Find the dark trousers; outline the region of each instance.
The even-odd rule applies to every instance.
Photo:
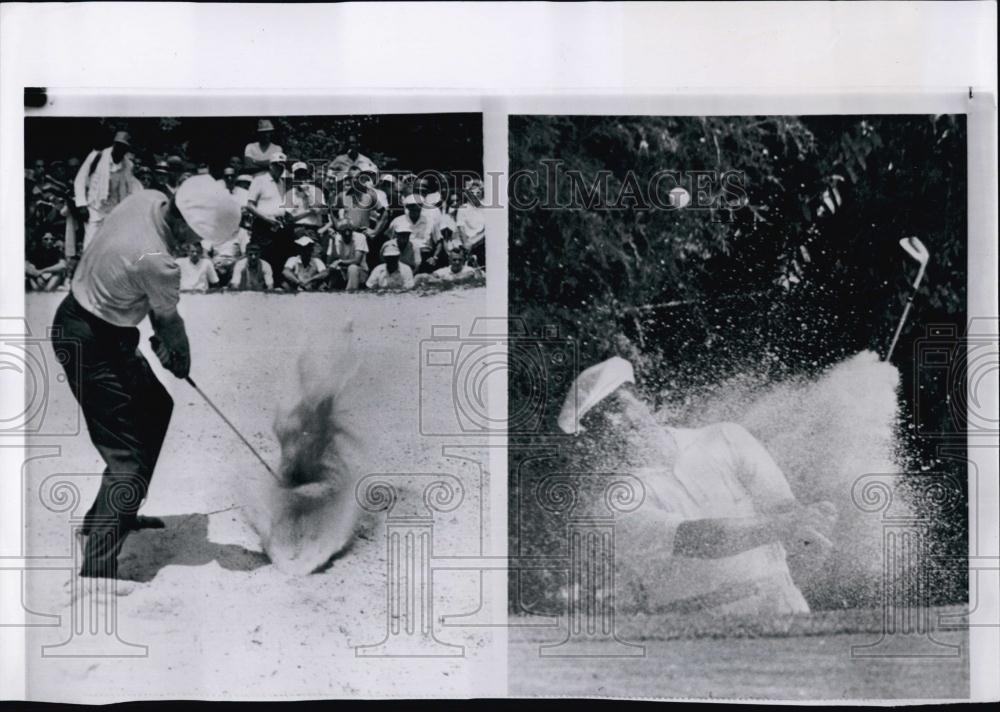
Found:
[[[72,391],[82,410],[91,440],[106,464],[97,497],[85,517],[83,530],[88,536],[80,575],[112,578],[117,576],[117,557],[128,533],[134,527],[137,512],[146,495],[172,413],[173,401],[137,348],[139,333],[137,328],[114,326],[89,313],[76,300],[70,292],[57,310],[52,327],[61,330],[61,338],[73,340],[78,346],[63,365]]]
[[[295,254],[294,243],[294,231],[289,227],[274,227],[263,220],[254,220],[251,235],[251,243],[261,246],[261,258],[272,266],[275,287],[281,286],[284,281],[282,275],[286,260]]]

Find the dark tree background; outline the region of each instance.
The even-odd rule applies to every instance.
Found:
[[[292,160],[329,160],[345,151],[352,136],[357,139],[356,148],[376,162],[380,169],[419,172],[427,170],[482,172],[482,123],[481,114],[452,114],[324,116],[288,116],[268,117],[275,125],[274,140]],[[82,160],[91,149],[109,146],[116,130],[129,130],[136,154],[147,163],[173,153],[193,163],[206,161],[215,174],[232,155],[242,157],[246,144],[256,140],[257,116],[242,117],[70,118],[60,117],[26,117],[25,122],[25,157],[28,164],[39,158],[49,161],[64,160],[74,156]]]
[[[723,376],[748,370],[774,380],[816,373],[865,348],[884,355],[908,296],[917,265],[898,245],[904,236],[918,236],[932,253],[928,271],[891,362],[901,371],[899,436],[904,445],[907,471],[934,470],[965,482],[964,439],[952,408],[953,395],[966,386],[954,369],[916,369],[915,342],[931,324],[949,325],[961,336],[966,326],[966,120],[962,115],[853,116],[795,117],[674,117],[512,116],[509,125],[510,171],[540,175],[540,180],[512,182],[512,202],[525,207],[510,210],[509,309],[535,337],[555,332],[577,345],[580,369],[616,354],[633,360],[645,394],[656,403],[667,385],[696,397]],[[663,169],[740,171],[746,193],[745,205],[715,210],[667,210],[622,197]],[[949,556],[966,555],[967,512],[962,508],[949,517],[935,517],[935,537]],[[528,408],[527,401],[539,401],[548,427],[557,413],[566,387],[542,395],[511,377],[510,412]],[[600,170],[610,175],[590,208],[555,208],[545,200],[597,184]],[[965,575],[944,571],[932,582],[936,602],[965,600]],[[512,552],[548,535],[511,519]],[[531,444],[536,422],[515,429],[513,444]],[[513,518],[519,499],[513,456],[510,499]],[[562,170],[554,179],[542,160],[559,160]],[[951,339],[950,359],[961,360],[965,351]],[[945,458],[938,447],[947,441],[960,454]],[[925,433],[948,433],[955,437],[929,437]]]

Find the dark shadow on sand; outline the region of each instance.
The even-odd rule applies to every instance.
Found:
[[[119,557],[119,579],[149,583],[163,567],[171,565],[190,566],[200,566],[216,561],[224,569],[232,571],[251,571],[270,564],[268,557],[261,552],[249,550],[234,544],[218,544],[208,540],[208,525],[209,517],[206,513],[163,517],[165,528],[140,530],[129,535]]]

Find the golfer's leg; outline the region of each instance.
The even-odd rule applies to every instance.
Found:
[[[96,500],[88,513],[89,533],[81,576],[114,577],[117,573],[117,556],[134,521],[137,510],[146,495],[150,474],[148,464],[150,456],[143,429],[144,418],[142,412],[147,406],[130,389],[116,363],[88,369],[88,379],[83,390],[81,402],[92,441],[107,465]]]
[[[136,423],[136,429],[141,441],[145,465],[146,485],[152,476],[166,435],[173,408],[172,398],[160,382],[144,357],[137,351],[126,365],[124,375],[128,388],[141,406]]]

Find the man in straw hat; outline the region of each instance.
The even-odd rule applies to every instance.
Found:
[[[177,309],[180,293],[180,272],[174,256],[183,254],[187,245],[203,240],[215,245],[231,239],[239,226],[240,210],[228,194],[209,174],[188,178],[171,197],[155,190],[143,190],[125,199],[108,217],[80,260],[69,293],[57,310],[52,329],[77,346],[62,360],[68,383],[82,410],[91,439],[106,464],[99,492],[85,519],[82,532],[87,538],[81,576],[113,579],[117,574],[117,557],[127,532],[145,526],[162,526],[162,522],[137,516],[137,510],[145,497],[169,423],[173,402],[138,348],[138,324],[148,316],[157,340],[156,354],[165,368],[179,378],[186,377],[190,368],[190,351],[184,323]]]
[[[91,151],[77,172],[74,181],[74,203],[84,225],[83,247],[86,248],[106,217],[117,205],[134,192],[142,190],[143,186],[133,174],[133,166],[128,154],[132,150],[131,139],[127,132],[118,130],[110,147]]]
[[[247,144],[244,153],[245,167],[251,174],[256,175],[266,173],[273,158],[278,154],[283,153],[282,147],[272,142],[274,127],[272,122],[267,119],[260,119],[257,123],[257,132],[258,140]]]
[[[809,612],[809,606],[791,577],[786,562],[786,548],[821,556],[832,546],[827,538],[836,520],[836,509],[827,501],[804,506],[796,500],[784,475],[765,447],[741,426],[729,422],[693,429],[662,426],[635,392],[632,365],[623,358],[614,357],[582,372],[570,390],[557,422],[565,433],[577,434],[580,459],[596,471],[627,471],[641,479],[646,493],[641,508],[622,516],[615,533],[621,545],[614,565],[624,600],[642,601],[643,605],[661,612],[776,615]]]

